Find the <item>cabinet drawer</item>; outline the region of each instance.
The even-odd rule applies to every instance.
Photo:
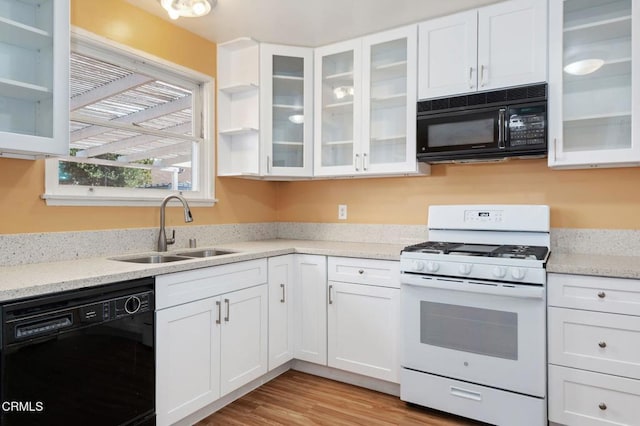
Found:
[[[156,281],[156,306],[157,310],[201,299],[266,283],[267,279],[267,259],[255,260],[211,267],[157,276]]]
[[[598,311],[634,315],[640,315],[640,280],[615,278],[558,274],[549,274],[547,287],[548,295],[548,304],[552,306],[565,307]]]
[[[353,283],[375,285],[396,288],[400,287],[399,261],[390,261],[366,259],[337,257],[328,257],[328,280]]]
[[[640,317],[549,307],[548,312],[549,336],[549,363],[561,365],[640,379]]]
[[[566,425],[592,426],[607,425],[637,425],[640,418],[640,381],[564,367],[549,365],[549,420]]]

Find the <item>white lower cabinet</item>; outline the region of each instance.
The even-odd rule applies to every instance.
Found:
[[[323,365],[327,365],[327,312],[326,308],[327,292],[327,272],[325,256],[299,254],[295,256],[296,280],[294,294],[294,358],[309,362]]]
[[[640,280],[557,274],[548,274],[548,314],[549,368],[548,393],[549,420],[557,424],[573,426],[640,425],[640,312],[637,308],[639,302]]]
[[[294,345],[293,321],[294,309],[293,290],[295,281],[294,274],[294,263],[295,255],[286,255],[268,258],[269,306],[269,358],[268,365],[271,370],[289,361],[293,358]]]
[[[156,402],[157,422],[159,426],[172,424],[230,392],[267,373],[267,260],[263,259],[164,275],[156,278],[156,293],[158,302],[156,314]],[[192,295],[196,300],[187,301],[187,295]],[[175,298],[167,298],[169,293]]]
[[[328,257],[328,366],[399,384],[399,354],[399,331],[400,293],[398,262],[336,257]]]

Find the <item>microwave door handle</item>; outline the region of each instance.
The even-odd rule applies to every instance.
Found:
[[[500,108],[498,114],[498,149],[505,149],[505,141],[506,121],[505,123],[506,109],[504,108]]]

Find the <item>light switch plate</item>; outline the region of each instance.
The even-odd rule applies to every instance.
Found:
[[[347,205],[340,204],[339,206],[338,204],[338,219],[341,220],[346,220],[347,218]]]

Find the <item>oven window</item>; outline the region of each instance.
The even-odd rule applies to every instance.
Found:
[[[513,360],[518,360],[518,318],[517,313],[455,305],[420,301],[420,341],[424,344],[489,356]]]
[[[428,128],[428,144],[431,148],[452,146],[482,144],[490,143],[494,141],[494,124],[495,120],[491,118],[457,122],[448,122],[440,124],[431,124]]]

